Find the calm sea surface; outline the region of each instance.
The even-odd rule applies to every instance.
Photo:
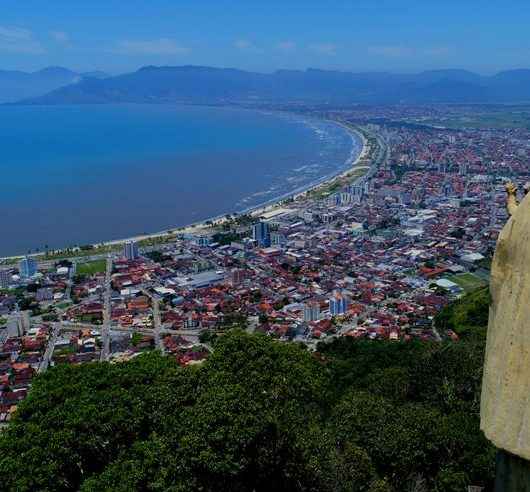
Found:
[[[296,116],[243,110],[177,106],[139,105],[96,106],[0,107],[0,255],[17,254],[45,247],[61,247],[121,238],[183,225],[213,216],[246,209],[268,201],[346,168],[348,159],[358,155],[361,144],[336,124]]]

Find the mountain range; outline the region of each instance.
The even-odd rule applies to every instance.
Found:
[[[40,96],[61,87],[77,83],[86,78],[103,78],[107,76],[105,73],[98,71],[94,72],[78,73],[62,67],[49,67],[35,72],[31,72],[0,70],[0,103],[11,102],[34,97]]]
[[[146,66],[134,72],[112,77],[89,76],[60,69],[48,69],[28,75],[39,76],[41,95],[28,95],[19,97],[19,103],[28,104],[143,103],[189,103],[200,104],[290,102],[310,102],[322,104],[345,103],[387,104],[401,103],[418,104],[441,103],[513,103],[530,101],[530,69],[504,71],[491,76],[485,76],[464,70],[455,69],[426,71],[415,74],[398,74],[382,72],[355,73],[315,69],[299,70],[281,70],[271,73],[258,73],[229,68],[218,68],[195,66]],[[0,71],[0,97],[5,100],[3,76]],[[49,85],[57,84],[47,93],[42,95],[45,79]]]

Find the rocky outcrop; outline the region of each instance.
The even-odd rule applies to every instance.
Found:
[[[499,236],[492,266],[491,279],[491,292],[492,300],[489,319],[481,405],[481,428],[495,446],[530,461],[530,194],[517,206],[513,201],[513,188],[508,187],[509,197],[509,210],[512,215]]]

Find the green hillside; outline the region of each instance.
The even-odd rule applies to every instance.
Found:
[[[112,365],[105,363],[57,367],[38,377],[28,398],[21,405],[9,428],[0,434],[0,474],[3,491],[236,491],[406,491],[411,490],[464,491],[467,485],[491,486],[494,470],[494,450],[479,430],[479,401],[484,342],[476,339],[444,344],[357,341],[345,338],[321,346],[315,355],[300,345],[281,343],[265,336],[233,331],[217,340],[211,357],[201,366],[181,368],[171,359],[154,353],[142,355],[130,362]]]
[[[478,338],[485,338],[488,319],[488,313],[490,301],[489,287],[485,287],[467,294],[460,299],[447,306],[439,312],[435,319],[436,327],[443,329],[451,329],[460,336]]]

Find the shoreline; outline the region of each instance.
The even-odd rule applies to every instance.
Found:
[[[170,231],[186,234],[198,230],[202,230],[210,226],[206,222],[211,222],[215,225],[220,225],[226,221],[226,215],[234,216],[238,216],[247,214],[253,217],[258,217],[262,214],[270,211],[275,208],[280,206],[283,201],[289,199],[296,199],[304,195],[321,187],[326,186],[336,180],[346,176],[356,168],[366,152],[367,142],[363,134],[359,131],[349,127],[339,121],[329,120],[325,120],[344,128],[350,135],[353,141],[356,135],[361,143],[361,150],[355,158],[352,155],[354,151],[353,147],[349,157],[345,162],[346,169],[333,172],[307,184],[267,201],[230,214],[223,214],[212,217],[175,229],[168,230],[149,235],[151,237],[158,237],[169,234]],[[120,241],[136,240],[132,238]],[[109,245],[108,241],[105,245]],[[144,239],[149,238],[144,236]]]
[[[239,211],[217,215],[183,226],[175,227],[152,233],[133,236],[125,238],[93,243],[89,244],[94,248],[92,256],[107,254],[97,252],[97,248],[118,246],[128,241],[138,242],[182,234],[193,234],[215,226],[221,225],[227,220],[227,216],[233,217],[247,214],[253,217],[257,217],[280,206],[283,201],[289,199],[295,200],[308,193],[330,184],[336,180],[347,176],[356,168],[367,152],[367,140],[363,133],[356,129],[348,126],[344,122],[333,120],[325,120],[343,128],[350,136],[352,140],[352,150],[349,157],[345,162],[346,169],[337,171],[322,177],[317,180],[307,184],[260,204]],[[41,261],[61,260],[60,255],[56,258],[42,258],[43,252],[26,255],[15,255],[0,257],[0,262],[18,260],[27,257],[36,257]],[[357,156],[353,157],[356,137],[361,141],[361,149]],[[71,255],[70,259],[77,257]]]
[[[326,120],[344,128],[350,135],[353,140],[356,135],[361,142],[361,149],[357,157],[353,158],[351,154],[345,162],[347,169],[337,171],[322,177],[315,181],[272,199],[266,202],[247,208],[237,212],[222,214],[207,218],[190,224],[145,235],[135,236],[123,239],[102,242],[93,244],[96,247],[113,246],[122,244],[127,241],[133,241],[137,242],[166,236],[197,233],[211,227],[210,223],[215,226],[222,225],[226,220],[227,215],[232,217],[247,214],[253,217],[258,217],[264,213],[269,212],[275,208],[280,206],[283,201],[291,198],[295,199],[320,188],[328,185],[337,179],[345,177],[355,169],[366,154],[367,148],[367,141],[364,135],[359,131],[346,125],[341,122],[333,120]]]

